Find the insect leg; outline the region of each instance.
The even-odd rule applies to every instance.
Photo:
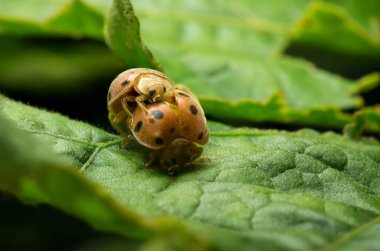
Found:
[[[121,102],[123,109],[127,114],[128,116],[132,116],[132,112],[129,110],[127,101],[125,98],[121,100]]]
[[[155,118],[151,115],[150,115],[143,102],[137,102],[138,106],[143,110],[146,115],[147,116],[151,119]]]
[[[124,140],[121,144],[122,147],[126,148],[129,142],[134,140],[134,137],[131,135],[123,135],[125,136],[124,139]]]
[[[159,151],[155,150],[153,151],[149,154],[150,160],[144,165],[149,168],[153,166],[158,160],[161,153],[160,149]]]
[[[171,175],[175,175],[177,170],[178,170],[178,165],[172,165],[174,166],[170,166],[167,170],[168,175],[173,176]]]
[[[124,112],[125,111],[122,111],[116,114],[116,115],[112,120],[112,124],[116,124],[120,122],[125,119],[126,115]]]

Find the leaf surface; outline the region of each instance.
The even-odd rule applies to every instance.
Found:
[[[37,3],[32,0],[15,1],[9,0],[2,0],[0,11],[0,33],[19,35],[38,35],[49,36],[54,35],[78,37],[88,37],[96,39],[103,39],[102,31],[105,13],[107,13],[110,7],[109,2],[105,1],[91,0],[42,0]]]
[[[241,248],[250,248],[253,243],[257,243],[256,250],[309,250],[326,247],[339,237],[371,223],[375,228],[380,210],[380,145],[376,140],[364,139],[353,141],[333,133],[320,134],[307,129],[292,133],[273,130],[259,130],[244,128],[234,128],[210,122],[211,140],[204,148],[204,157],[209,159],[201,168],[176,176],[170,176],[156,169],[144,168],[148,153],[135,143],[126,148],[119,146],[122,139],[84,123],[71,120],[63,116],[27,106],[2,97],[0,103],[1,112],[13,121],[21,129],[43,140],[54,152],[74,165],[84,177],[71,173],[57,177],[55,165],[38,174],[26,176],[31,169],[20,166],[21,174],[1,181],[1,185],[19,182],[27,177],[27,189],[10,189],[22,196],[31,197],[37,202],[50,203],[77,216],[101,229],[114,231],[129,236],[133,235],[123,225],[125,220],[121,220],[116,228],[105,219],[96,225],[88,207],[81,209],[80,205],[95,200],[98,204],[99,191],[106,191],[112,197],[101,202],[110,218],[119,217],[123,210],[131,210],[133,214],[141,215],[141,219],[151,219],[155,217],[175,217],[179,219],[172,226],[184,224],[202,233],[209,232],[205,235],[216,249],[228,250],[228,246],[223,247],[223,239],[231,245],[239,244]],[[71,187],[59,199],[52,191],[60,191],[65,187]],[[68,206],[79,193],[81,196],[77,206]],[[152,230],[165,228],[166,224],[159,221]],[[359,233],[348,238],[350,242],[361,238]],[[75,176],[78,183],[72,188],[71,174]],[[178,235],[185,236],[190,233],[181,230]],[[100,190],[92,190],[91,186],[100,186]],[[117,203],[121,208],[114,208],[112,203]],[[92,185],[86,179],[96,183]],[[2,137],[7,137],[3,130]],[[197,235],[191,231],[190,236]]]
[[[380,38],[379,34],[380,16],[379,11],[380,5],[379,1],[373,0],[368,0],[364,6],[361,1],[353,0],[347,1],[314,1],[305,12],[303,16],[294,27],[291,40],[295,43],[302,44],[305,46],[323,48],[328,51],[334,51],[343,53],[347,55],[363,56],[369,58],[378,59],[380,55]]]
[[[333,105],[344,108],[353,107],[359,103],[350,93],[350,86],[351,82],[316,69],[305,62],[286,57],[269,57],[272,53],[262,49],[263,45],[268,46],[271,50],[278,49],[280,45],[272,45],[269,38],[252,42],[253,38],[260,37],[263,28],[265,32],[271,33],[280,38],[285,39],[286,33],[290,28],[295,15],[283,16],[286,21],[267,15],[262,18],[258,8],[248,7],[251,1],[237,1],[232,9],[218,1],[207,2],[197,1],[161,1],[158,8],[148,0],[135,2],[136,12],[141,21],[142,35],[170,76],[176,81],[188,85],[200,96],[217,97],[229,100],[237,100],[245,98],[262,101],[266,100],[276,92],[284,92],[285,99],[291,108],[308,108],[312,106]],[[267,21],[273,26],[257,27],[254,23]],[[273,6],[265,5],[260,8],[270,10]],[[238,26],[234,22],[246,24]],[[162,36],[162,26],[166,35]],[[237,40],[248,43],[242,45]],[[292,13],[298,13],[295,9]]]
[[[140,36],[140,31],[139,22],[133,11],[132,4],[128,1],[113,1],[112,9],[105,25],[105,38],[110,48],[126,62],[129,68],[138,67],[142,67],[159,69],[160,67],[158,63],[149,50],[142,42]]]

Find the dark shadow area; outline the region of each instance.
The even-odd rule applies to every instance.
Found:
[[[125,66],[107,47],[102,41],[85,40],[77,40],[65,38],[20,38],[16,37],[8,38],[0,37],[0,46],[8,49],[0,51],[0,92],[10,98],[34,106],[63,114],[73,119],[84,121],[107,130],[111,130],[108,120],[107,103],[106,98],[109,86],[115,76],[124,70]]]
[[[99,233],[83,222],[63,213],[56,209],[46,205],[28,206],[21,203],[14,197],[8,193],[0,192],[0,250],[9,251],[33,251],[54,250],[58,251],[69,250],[74,247],[90,242],[101,239],[120,238],[113,234]]]
[[[376,88],[368,92],[361,94],[365,101],[365,105],[368,106],[380,105],[380,86],[379,84]],[[380,72],[380,69],[379,70]]]
[[[354,55],[345,53],[340,53],[336,51],[331,51],[327,49],[293,43],[284,51],[284,53],[294,57],[297,57],[305,59],[315,64],[319,68],[338,74],[351,79],[355,80],[365,75],[376,71],[380,71],[380,58],[373,56]]]

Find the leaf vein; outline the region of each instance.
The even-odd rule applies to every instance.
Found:
[[[45,131],[41,131],[28,129],[23,128],[24,131],[34,134],[38,134],[45,135],[56,138],[72,141],[78,143],[87,145],[95,147],[101,147],[111,145],[113,145],[117,143],[122,142],[123,139],[112,140],[104,142],[100,142],[86,141],[76,138],[66,136],[58,134],[50,133]]]
[[[200,206],[202,198],[203,197],[205,193],[203,188],[201,184],[199,187],[199,188],[201,192],[201,195],[199,197],[198,202],[194,207],[194,208],[190,214],[189,214],[188,218],[192,218]]]
[[[79,170],[79,173],[83,173],[93,161],[98,152],[100,151],[101,147],[96,147],[95,149],[88,159],[82,166]]]
[[[84,144],[95,147],[99,146],[100,143],[96,142],[84,141],[77,138],[68,137],[63,135],[50,133],[49,132],[34,130],[27,129],[23,129],[23,130],[33,134],[38,134],[45,135],[56,138],[67,140],[79,143]]]
[[[91,164],[101,149],[106,148],[110,146],[118,144],[124,140],[122,139],[118,139],[116,140],[110,141],[102,144],[95,148],[95,149],[91,155],[88,159],[82,166],[79,170],[80,173],[83,173]]]

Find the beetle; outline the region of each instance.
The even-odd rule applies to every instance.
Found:
[[[120,73],[112,82],[109,88],[107,99],[107,105],[110,119],[112,118],[111,124],[116,125],[127,117],[132,115],[134,109],[138,106],[148,115],[146,108],[146,103],[150,103],[159,102],[163,100],[169,102],[173,100],[173,83],[162,73],[155,70],[144,68],[133,68]]]
[[[152,116],[147,116],[143,110],[138,107],[134,111],[133,115],[129,118],[127,123],[135,139],[141,144],[152,149],[158,149],[163,148],[172,141],[178,138],[183,138],[202,145],[207,144],[209,137],[209,133],[205,116],[201,106],[196,98],[189,94],[179,90],[173,90],[175,101],[174,103],[164,102],[155,103],[147,105],[147,111]]]
[[[125,137],[124,146],[129,140],[134,139],[140,144],[153,150],[150,155],[151,159],[147,164],[148,167],[157,162],[161,168],[166,168],[169,174],[173,174],[180,170],[193,165],[202,153],[203,149],[197,145],[203,145],[207,143],[209,138],[209,133],[206,120],[205,115],[199,101],[188,87],[180,85],[175,85],[161,72],[143,68],[137,68],[128,70],[118,75],[112,83],[109,89],[107,101],[108,101],[109,119],[113,127],[121,134]]]

